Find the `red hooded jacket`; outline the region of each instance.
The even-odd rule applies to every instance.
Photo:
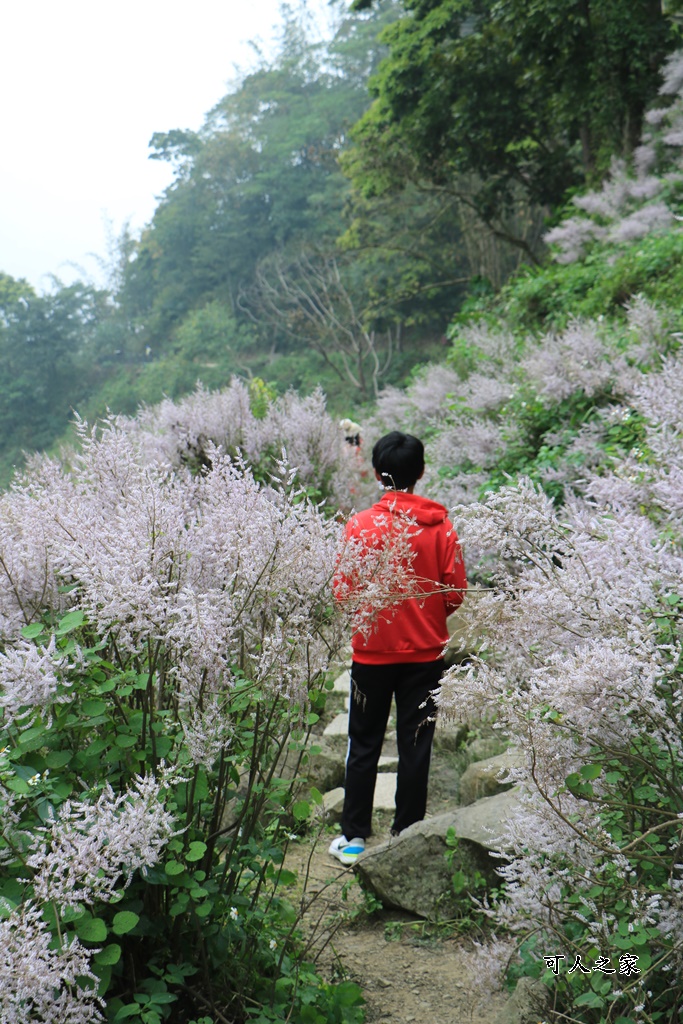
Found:
[[[439,659],[448,641],[447,616],[462,603],[467,585],[464,562],[455,529],[449,519],[445,507],[425,497],[398,491],[389,491],[371,508],[352,517],[346,526],[346,537],[360,540],[368,548],[379,547],[398,516],[409,526],[410,547],[416,552],[410,568],[426,593],[424,597],[407,598],[376,615],[369,632],[356,632],[352,638],[353,659],[362,664],[420,663]]]

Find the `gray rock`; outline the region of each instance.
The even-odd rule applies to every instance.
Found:
[[[481,800],[466,808],[459,808],[415,824],[396,837],[369,850],[358,861],[355,868],[363,883],[372,890],[385,906],[402,909],[421,917],[451,916],[463,899],[469,900],[466,890],[456,895],[452,883],[453,872],[460,871],[472,879],[477,872],[492,886],[499,879],[495,871],[496,861],[488,852],[499,850],[501,825],[518,802],[513,790]],[[450,867],[445,856],[448,851],[446,836],[451,827],[459,839]]]
[[[523,756],[517,748],[509,748],[501,754],[470,764],[460,778],[459,789],[459,805],[467,806],[484,797],[490,796],[510,788],[514,783],[506,781],[506,773],[512,767],[520,766],[523,762]]]
[[[395,797],[397,776],[395,772],[385,772],[377,775],[373,805],[373,810],[389,810],[393,811],[395,808]]]
[[[448,666],[464,662],[477,648],[476,643],[473,639],[468,624],[469,617],[468,613],[475,599],[477,587],[473,586],[469,588],[462,605],[448,619],[447,626],[450,638],[445,657]]]
[[[468,725],[447,720],[438,716],[434,736],[434,750],[456,751],[461,748],[468,733]]]
[[[546,1015],[552,1002],[549,990],[541,981],[523,976],[518,982],[514,992],[498,1012],[494,1018],[493,1024],[538,1024]]]
[[[350,672],[348,668],[346,668],[338,675],[333,684],[333,692],[339,692],[347,694],[350,692]]]
[[[329,743],[324,739],[317,739],[313,747],[320,751],[314,754],[309,751],[307,763],[302,766],[302,770],[305,775],[308,786],[313,786],[323,793],[342,785],[344,781],[345,767],[344,754],[334,747],[338,746]]]
[[[329,792],[324,794],[323,799],[322,811],[326,823],[332,823],[336,824],[341,822],[344,799],[344,788],[340,787],[334,789]]]
[[[466,751],[469,763],[484,760],[504,752],[507,746],[507,741],[502,735],[494,734],[493,735],[479,736],[469,742],[466,747]]]

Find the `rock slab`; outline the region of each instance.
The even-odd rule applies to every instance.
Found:
[[[453,872],[460,871],[473,879],[476,872],[492,885],[497,881],[496,861],[489,853],[501,849],[500,833],[502,825],[517,804],[516,790],[511,790],[478,801],[468,807],[460,808],[415,824],[396,837],[367,851],[357,862],[355,869],[364,884],[371,889],[386,907],[394,907],[425,918],[451,916],[468,893],[455,894],[452,882]],[[459,840],[450,867],[446,859],[447,848],[446,835],[451,827]]]
[[[514,784],[506,780],[507,773],[511,768],[521,766],[523,762],[523,755],[517,748],[511,747],[502,753],[470,764],[460,778],[459,791],[459,805],[464,806],[470,805],[479,799],[490,796],[510,788]]]

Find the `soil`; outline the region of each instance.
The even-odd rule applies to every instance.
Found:
[[[327,828],[315,838],[307,838],[291,844],[286,864],[297,871],[302,888],[303,930],[309,941],[309,956],[327,980],[353,980],[361,987],[366,1003],[367,1024],[384,1020],[393,1024],[496,1024],[507,996],[480,996],[472,953],[472,936],[455,932],[452,926],[433,925],[401,912],[374,907],[372,898],[364,896],[352,870],[343,868],[326,852],[335,830]],[[462,762],[456,755],[436,749],[433,756],[428,817],[453,806]],[[390,822],[387,812],[373,816],[373,836],[368,842],[369,847],[388,838]]]

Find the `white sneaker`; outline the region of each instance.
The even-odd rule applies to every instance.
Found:
[[[329,853],[341,862],[344,866],[350,866],[354,864],[358,858],[365,850],[365,840],[362,838],[356,838],[348,840],[342,835],[333,840],[329,848]]]

